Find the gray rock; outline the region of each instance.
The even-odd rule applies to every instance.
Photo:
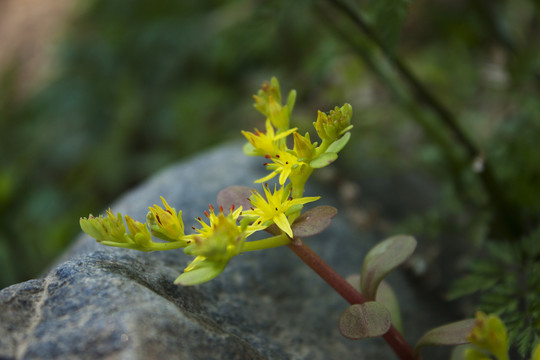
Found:
[[[172,283],[191,259],[180,250],[150,253],[107,247],[82,234],[60,263],[41,279],[32,280],[3,289],[0,293],[0,359],[322,359],[395,359],[395,355],[381,339],[351,341],[342,337],[337,330],[337,320],[347,304],[306,266],[286,247],[249,253],[233,258],[223,273],[216,279],[195,287],[178,287]],[[201,215],[222,188],[232,185],[251,185],[253,180],[264,175],[261,159],[248,158],[241,153],[241,144],[235,143],[220,147],[163,171],[128,193],[112,206],[113,211],[132,215],[136,220],[144,221],[148,206],[158,202],[162,194],[172,206],[182,210],[187,229],[196,223],[193,219]],[[358,271],[366,251],[378,240],[374,234],[357,232],[338,214],[330,228],[321,235],[305,240],[314,250],[345,276]],[[403,306],[403,319],[408,340],[412,343],[426,330],[448,320],[438,306],[416,293],[403,275],[398,273],[389,278]],[[310,187],[306,195],[324,195],[318,203],[338,206],[335,194],[327,189]]]

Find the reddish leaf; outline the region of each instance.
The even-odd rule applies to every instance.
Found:
[[[395,293],[392,288],[387,282],[383,280],[380,284],[378,288],[375,300],[376,301],[382,304],[387,308],[391,315],[393,325],[399,332],[403,334],[403,330],[401,312],[399,304],[396,297]],[[347,277],[346,279],[357,291],[361,292],[361,278],[360,274],[354,274]]]
[[[398,235],[385,240],[378,244],[369,251],[364,260],[361,275],[361,280],[362,294],[371,300],[374,300],[376,295],[378,286],[384,277],[407,259],[413,252],[416,247],[416,240],[410,236]]]
[[[245,210],[247,210],[252,206],[248,199],[252,194],[252,189],[248,187],[244,186],[231,186],[222,190],[218,193],[217,200],[218,205],[223,207],[226,212],[233,204],[236,209],[240,206]]]
[[[337,209],[331,206],[319,206],[306,212],[298,217],[291,227],[295,237],[303,238],[313,236],[318,234],[325,230],[331,223],[332,218],[337,214]]]
[[[472,330],[476,322],[476,319],[466,319],[438,327],[431,330],[424,334],[415,347],[415,358],[420,359],[420,355],[421,349],[425,346],[451,346],[465,344],[469,343],[467,337]]]
[[[391,316],[389,311],[382,304],[373,301],[362,304],[356,304],[351,306],[344,311],[339,320],[338,327],[342,335],[353,340],[358,340],[366,338],[376,337],[384,335],[391,328]]]

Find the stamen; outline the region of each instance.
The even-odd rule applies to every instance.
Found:
[[[230,208],[230,212],[233,212],[235,208],[235,206],[233,203]]]
[[[271,155],[267,154],[264,156],[264,157],[268,159],[271,159]]]
[[[279,154],[276,154],[275,157],[279,159],[280,158]]]
[[[219,209],[219,210],[222,214],[223,212],[223,208],[220,204]]]
[[[205,216],[209,218],[210,216],[209,212],[205,210],[204,212]]]
[[[209,204],[208,207],[210,210],[214,210],[213,206],[211,205],[213,204]]]
[[[163,225],[160,219],[158,214],[155,214],[156,219],[160,225]]]
[[[185,243],[188,244],[189,244],[193,241],[189,240]]]
[[[196,218],[200,221],[202,221],[202,218],[200,217]]]
[[[195,230],[196,230],[195,226],[192,226],[192,229]]]
[[[254,208],[252,207],[249,208],[252,210],[254,210]]]

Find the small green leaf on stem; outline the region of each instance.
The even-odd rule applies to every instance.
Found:
[[[332,219],[337,213],[337,209],[331,206],[318,206],[306,212],[298,217],[292,226],[294,236],[303,238],[316,235],[320,233],[330,226]]]
[[[345,147],[345,146],[348,142],[351,136],[351,132],[346,132],[342,137],[335,141],[330,145],[326,151],[327,152],[333,153],[337,153]]]
[[[476,323],[476,319],[466,319],[441,326],[433,329],[424,334],[416,345],[414,350],[415,354],[415,358],[420,359],[420,353],[422,348],[426,346],[454,346],[469,343],[468,336]]]
[[[325,152],[318,156],[308,164],[313,168],[322,168],[328,166],[338,158],[338,154],[331,152]]]
[[[358,340],[366,338],[376,337],[384,335],[390,328],[392,323],[390,313],[384,305],[374,301],[361,304],[355,304],[346,309],[341,316],[338,323],[339,330],[344,337],[354,340]]]
[[[362,294],[370,300],[374,300],[376,296],[378,287],[383,278],[385,277],[398,266],[404,262],[413,252],[416,247],[416,241],[412,236],[398,235],[387,239],[378,244],[369,251],[364,260],[361,275],[361,280]]]
[[[223,209],[230,209],[233,204],[236,209],[242,206],[243,210],[248,210],[251,206],[249,199],[252,194],[252,189],[248,187],[244,186],[231,186],[222,190],[218,193],[217,200],[218,205],[223,207]]]

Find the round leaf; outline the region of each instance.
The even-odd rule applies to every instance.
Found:
[[[423,346],[451,346],[469,343],[467,337],[470,333],[475,325],[477,319],[466,319],[438,327],[431,330],[424,334],[415,347],[415,356],[417,359]]]
[[[336,153],[328,152],[324,152],[311,161],[309,165],[313,168],[322,168],[329,165],[337,159],[338,157]]]
[[[367,302],[363,304],[356,304],[351,306],[344,311],[339,320],[338,327],[342,335],[350,339],[357,340],[374,337],[383,336],[390,328],[392,323],[390,313],[385,307],[385,306],[377,302]]]
[[[391,315],[393,325],[399,332],[403,334],[403,329],[401,313],[399,303],[395,294],[391,286],[387,282],[383,280],[380,284],[378,288],[375,300],[376,301],[382,304],[387,308]],[[353,274],[346,278],[347,282],[353,286],[357,291],[361,292],[361,278],[360,274]]]
[[[250,208],[251,204],[248,200],[252,194],[251,192],[251,188],[244,186],[231,186],[222,190],[218,193],[217,200],[218,205],[223,207],[223,209],[230,209],[233,204],[236,209],[240,206],[245,210]]]
[[[316,235],[325,230],[331,223],[332,218],[337,214],[337,209],[331,206],[318,206],[306,212],[298,217],[291,227],[295,237],[302,237],[302,238]]]
[[[361,280],[362,294],[370,300],[374,300],[377,292],[378,287],[383,278],[387,276],[394,269],[405,261],[413,252],[416,247],[416,240],[410,236],[398,235],[385,240],[378,244],[369,251],[364,260],[361,275]]]

